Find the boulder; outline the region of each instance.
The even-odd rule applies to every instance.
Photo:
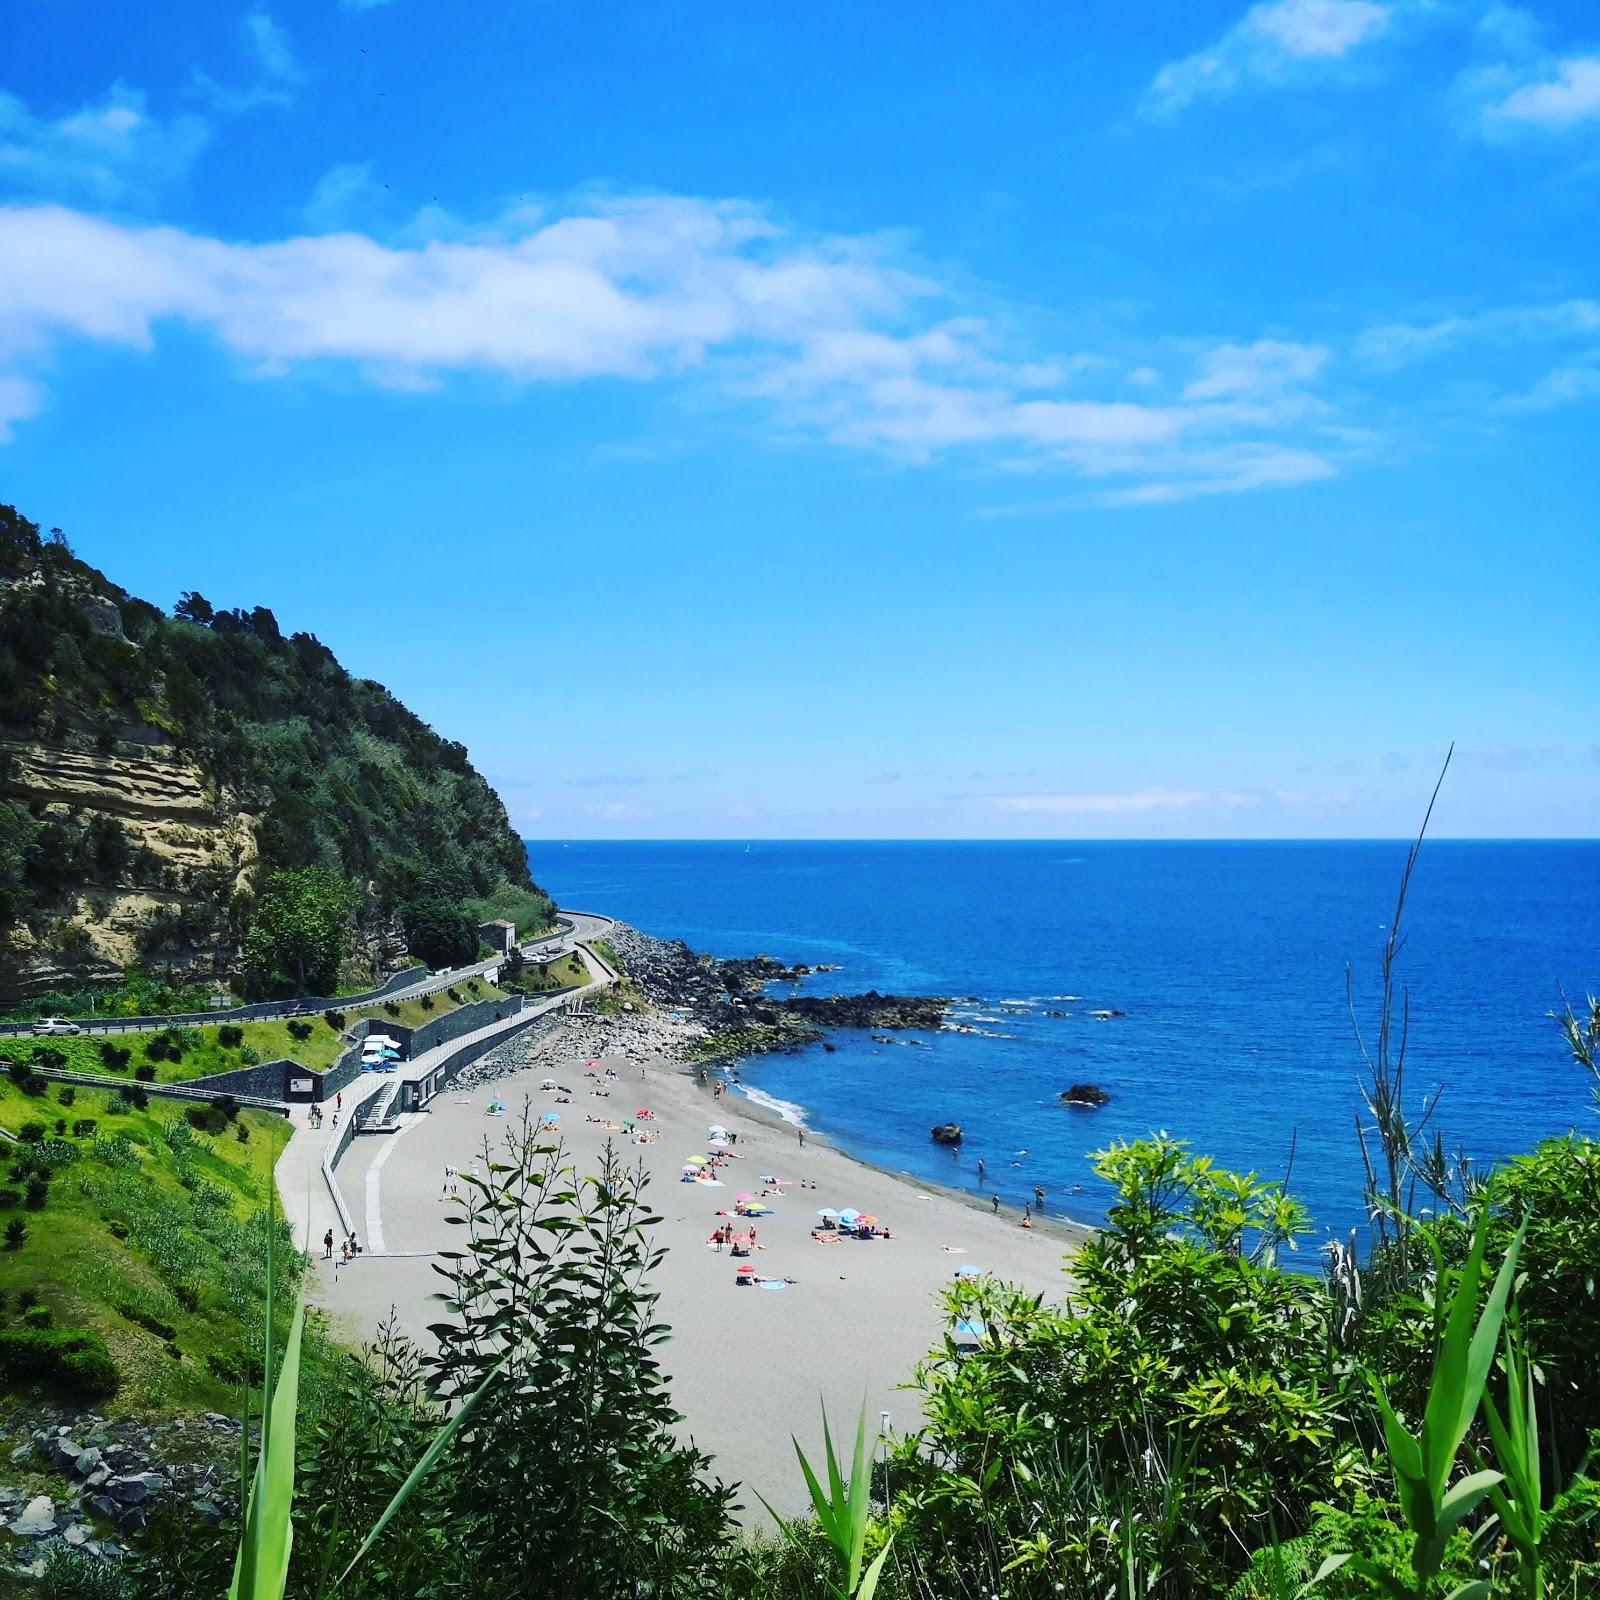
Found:
[[[67,1434],[62,1434],[52,1441],[48,1447],[48,1458],[55,1469],[60,1472],[66,1473],[71,1471],[86,1448]]]
[[[943,1145],[957,1145],[962,1141],[963,1131],[959,1125],[951,1122],[932,1127],[931,1136],[933,1142]]]
[[[103,1465],[102,1451],[97,1447],[91,1446],[82,1451],[75,1460],[72,1470],[78,1476],[87,1478]]]
[[[89,1495],[86,1500],[88,1507],[105,1520],[114,1522],[121,1516],[123,1509],[109,1494],[99,1493]]]
[[[1079,1083],[1072,1086],[1061,1094],[1062,1102],[1073,1107],[1087,1109],[1095,1109],[1107,1103],[1110,1097],[1108,1093],[1096,1085],[1087,1083]]]
[[[138,1505],[169,1486],[169,1480],[155,1473],[140,1473],[113,1478],[107,1486],[111,1496],[123,1505]]]
[[[57,1521],[53,1499],[40,1494],[30,1501],[22,1513],[11,1525],[13,1535],[25,1537],[43,1537],[56,1532]]]

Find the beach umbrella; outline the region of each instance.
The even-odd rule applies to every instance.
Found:
[[[859,1214],[855,1219],[858,1225],[871,1226],[875,1226],[877,1218],[869,1214]]]
[[[752,1194],[746,1192],[740,1194],[737,1198],[737,1203],[741,1205],[753,1202],[754,1198]]]
[[[688,1166],[703,1166],[708,1164],[708,1157],[701,1155],[694,1155],[687,1158],[684,1164]]]
[[[819,1217],[838,1220],[839,1212],[831,1208],[820,1208],[817,1213]]]
[[[742,1214],[748,1217],[763,1216],[769,1216],[774,1214],[771,1207],[758,1203],[751,1203],[738,1207]]]
[[[859,1218],[860,1213],[852,1208],[847,1208],[839,1212],[839,1220],[848,1225],[854,1225]]]
[[[721,1137],[713,1136],[707,1140],[708,1148],[723,1149],[727,1148],[728,1144],[728,1139]]]
[[[980,1344],[988,1331],[981,1322],[970,1320],[962,1320],[955,1323],[951,1331],[951,1339],[958,1344]]]
[[[984,1269],[974,1264],[966,1263],[956,1267],[954,1275],[958,1277],[982,1276]]]
[[[721,1125],[712,1125],[708,1130],[709,1134],[712,1136],[726,1135],[727,1129]]]

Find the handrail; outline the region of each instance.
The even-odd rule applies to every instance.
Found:
[[[411,977],[418,969],[409,967],[392,975],[382,986],[362,994],[336,997],[301,997],[279,1001],[260,1002],[228,1009],[131,1017],[80,1016],[66,1019],[75,1022],[84,1034],[155,1031],[172,1026],[194,1026],[246,1021],[274,1020],[300,1014],[361,1008],[391,998],[403,991],[409,999],[437,994],[479,975],[502,962],[503,956],[458,969],[423,988],[423,980]],[[32,1022],[0,1023],[0,1036],[29,1036],[36,1023]],[[541,938],[570,935],[575,926],[567,915],[558,913],[555,927]],[[615,919],[595,917],[610,923]]]
[[[223,1090],[202,1088],[193,1083],[160,1083],[152,1081],[120,1079],[66,1069],[33,1067],[32,1074],[45,1079],[119,1093],[123,1088],[136,1089],[160,1096],[210,1102],[226,1097],[243,1106],[274,1111],[285,1116],[289,1115],[288,1107],[281,1101],[265,1097],[233,1093]],[[0,1067],[9,1067],[12,1063],[0,1057]]]

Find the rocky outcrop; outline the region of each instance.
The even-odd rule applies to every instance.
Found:
[[[1069,1087],[1061,1096],[1062,1103],[1081,1109],[1095,1109],[1107,1103],[1110,1098],[1108,1092],[1094,1084],[1080,1083]]]
[[[824,1027],[876,1028],[881,1029],[939,1029],[951,1000],[946,997],[902,996],[881,994],[874,989],[860,995],[794,996],[773,1003],[789,1013]]]
[[[963,1136],[963,1130],[959,1124],[949,1122],[944,1124],[938,1125],[931,1129],[931,1137],[934,1143],[949,1146],[957,1145],[961,1143]]]

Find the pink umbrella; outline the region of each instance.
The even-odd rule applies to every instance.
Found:
[[[752,1202],[754,1198],[750,1193],[743,1193],[738,1196],[736,1200],[736,1205],[743,1205]]]

